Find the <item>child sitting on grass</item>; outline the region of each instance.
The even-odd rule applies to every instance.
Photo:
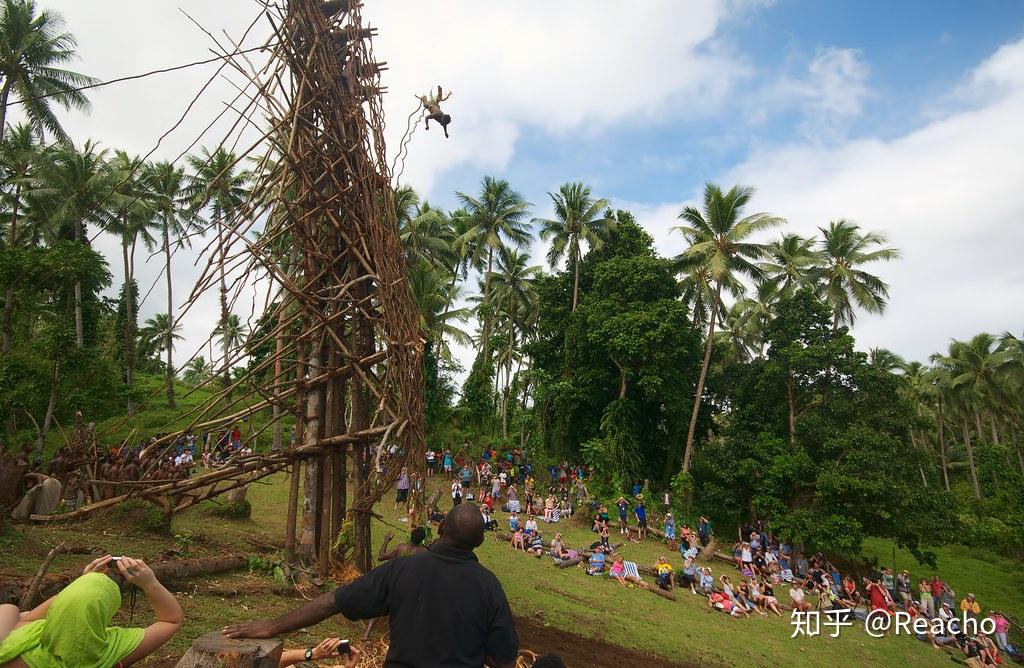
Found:
[[[587,572],[588,575],[599,575],[604,571],[606,562],[602,546],[598,545],[594,550],[589,560]]]

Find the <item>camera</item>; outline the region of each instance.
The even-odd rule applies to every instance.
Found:
[[[107,565],[108,569],[115,571],[118,571],[117,564],[125,557],[121,556],[122,557],[111,557],[111,558]]]
[[[337,649],[339,656],[347,656],[351,652],[350,644],[350,640],[344,639],[346,640],[342,640]]]

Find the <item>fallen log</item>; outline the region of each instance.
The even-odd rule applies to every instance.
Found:
[[[635,586],[646,591],[656,594],[668,600],[675,601],[676,599],[675,591],[670,591],[664,590],[659,587],[640,580],[632,579],[628,581]]]
[[[586,558],[582,556],[578,556],[567,560],[562,560],[555,563],[556,567],[562,569],[577,565],[584,562]]]
[[[176,668],[220,668],[224,666],[235,668],[276,668],[279,663],[284,644],[277,638],[261,640],[234,640],[227,638],[219,632],[213,631],[197,638],[188,651],[176,664]]]

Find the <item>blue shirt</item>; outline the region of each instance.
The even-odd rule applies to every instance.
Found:
[[[641,504],[634,508],[634,512],[639,520],[646,520],[646,510],[645,506]]]

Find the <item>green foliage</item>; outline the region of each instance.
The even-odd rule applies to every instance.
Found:
[[[466,409],[468,420],[481,431],[486,422],[493,419],[496,405],[493,391],[494,363],[480,352],[475,359],[469,375],[463,385],[462,397],[459,405]]]
[[[733,398],[734,413],[720,437],[711,441],[699,454],[695,470],[698,503],[717,516],[739,521],[755,517],[767,520],[781,536],[812,549],[823,549],[854,557],[865,535],[889,536],[918,554],[920,545],[952,541],[956,525],[952,497],[939,489],[922,489],[911,461],[906,455],[911,408],[898,393],[897,377],[868,363],[866,356],[853,350],[853,340],[843,327],[833,331],[829,309],[805,289],[781,300],[767,334],[771,345],[767,358],[744,365],[744,375]]]
[[[696,375],[699,342],[683,305],[678,301],[679,291],[670,263],[655,254],[651,237],[639,227],[628,213],[619,211],[616,226],[602,246],[591,251],[581,262],[580,295],[576,312],[570,312],[573,277],[567,272],[540,280],[537,289],[539,305],[538,340],[528,348],[534,360],[535,402],[544,451],[553,457],[575,459],[581,456],[602,464],[594,468],[599,484],[609,483],[618,488],[638,477],[665,479],[671,474],[680,436],[680,421]]]
[[[131,499],[114,507],[111,512],[118,526],[131,528],[137,535],[150,534],[155,534],[163,536],[171,536],[171,518],[151,503],[138,499]]]

